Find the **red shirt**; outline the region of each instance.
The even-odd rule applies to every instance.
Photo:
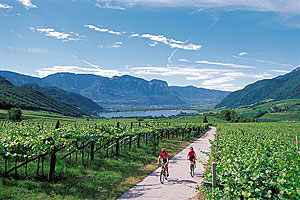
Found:
[[[166,152],[163,153],[162,151],[159,155],[159,157],[162,157],[164,161],[165,160],[168,158],[168,153]]]
[[[189,151],[188,155],[190,159],[191,158],[195,157],[195,151],[191,150],[193,151]]]

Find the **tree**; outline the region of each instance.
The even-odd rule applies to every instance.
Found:
[[[208,121],[206,116],[204,116],[203,123],[208,123]]]
[[[60,127],[60,121],[58,120],[56,124],[55,129],[59,129]]]
[[[11,120],[15,122],[21,121],[22,111],[20,108],[11,108],[8,112],[8,116],[9,120]]]

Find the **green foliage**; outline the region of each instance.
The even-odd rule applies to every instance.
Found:
[[[300,199],[300,180],[298,174],[300,174],[300,164],[299,151],[296,150],[296,145],[295,140],[296,136],[300,134],[300,124],[296,123],[262,123],[230,124],[219,124],[217,131],[219,135],[219,140],[213,142],[212,149],[212,160],[217,163],[217,181],[218,185],[212,189],[210,188],[202,188],[208,195],[210,199]],[[211,181],[211,170],[207,174],[207,181]]]
[[[229,122],[233,122],[237,123],[238,122],[255,122],[257,121],[253,118],[248,117],[244,117],[240,115],[234,110],[229,110],[230,109],[226,110],[222,110],[221,112],[217,113],[211,113],[208,115],[214,116],[218,118]]]
[[[9,120],[16,122],[17,122],[21,121],[22,111],[20,108],[11,108],[8,112],[8,116]]]
[[[291,72],[285,75],[276,77],[277,78],[261,80],[247,86],[244,89],[233,92],[223,99],[220,103],[216,105],[216,108],[226,107],[229,108],[234,108],[245,105],[249,105],[254,103],[268,99],[274,99],[279,100],[300,98],[300,72],[299,67]]]
[[[88,112],[93,113],[99,112],[103,111],[103,108],[96,103],[94,102],[90,99],[79,94],[72,92],[65,91],[56,87],[41,87],[34,83],[33,84],[29,84],[22,86],[24,87],[31,88],[31,89],[39,91],[53,98],[58,101],[66,103],[78,108],[82,109]]]
[[[42,110],[54,112],[70,116],[74,116],[78,117],[86,114],[86,112],[70,105],[65,103],[59,102],[52,98],[46,95],[41,92],[28,88],[22,87],[18,87],[7,83],[7,81],[3,81],[3,76],[1,81],[0,81],[0,109],[9,109],[15,107],[19,107],[23,109],[32,110]],[[1,84],[1,83],[5,82],[7,84]]]
[[[143,117],[139,117],[135,119],[138,121],[144,121],[144,118]]]

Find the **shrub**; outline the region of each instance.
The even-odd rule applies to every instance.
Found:
[[[11,108],[8,112],[8,116],[9,120],[11,120],[15,122],[21,121],[22,111],[20,108]]]

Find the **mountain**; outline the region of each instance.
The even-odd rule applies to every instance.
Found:
[[[223,100],[230,92],[216,90],[212,90],[203,88],[199,88],[192,86],[180,87],[176,86],[172,86],[170,87],[172,91],[179,95],[180,98],[187,103],[191,105],[208,104],[213,103],[217,103]]]
[[[150,81],[128,75],[120,76],[115,76],[111,78],[88,74],[59,73],[53,74],[43,78],[32,77],[11,72],[5,71],[0,71],[0,74],[16,85],[20,86],[20,85],[36,83],[38,85],[46,87],[53,86],[66,91],[76,93],[91,99],[100,105],[107,106],[141,106],[164,105],[184,105],[193,104],[216,103],[221,101],[229,92],[214,90],[210,90],[202,88],[197,88],[192,86],[184,87],[168,86],[167,82],[160,80],[154,79]]]
[[[232,108],[244,105],[252,104],[263,100],[270,99],[280,100],[300,98],[300,67],[296,68],[296,69],[289,73],[270,79],[261,80],[247,86],[243,89],[238,91],[233,92],[223,99],[220,103],[216,105],[216,108],[224,107]]]
[[[6,71],[0,71],[0,76],[4,77],[6,80],[10,81],[13,85],[17,86],[21,86],[25,84],[30,84],[35,83],[39,85],[40,86],[49,86],[48,84],[41,79],[37,77],[34,77],[17,73],[16,72]]]
[[[39,91],[34,90],[30,88],[20,87],[15,86],[4,78],[5,77],[0,76],[0,109],[9,109],[13,107],[19,107],[23,109],[34,110],[42,110],[54,112],[70,116],[78,117],[87,114],[83,111],[68,104],[57,101],[51,97],[48,96]]]
[[[34,83],[32,84],[27,84],[22,86],[24,87],[31,88],[31,89],[39,91],[57,100],[58,101],[66,103],[84,110],[90,113],[94,113],[103,111],[104,109],[96,103],[94,102],[90,99],[79,94],[72,92],[65,91],[56,87],[52,86],[50,86],[42,87]]]
[[[87,74],[58,73],[47,76],[43,80],[47,83],[65,90],[79,93],[93,100],[101,105],[170,105],[185,104],[168,86],[168,85],[165,81],[157,80],[145,81],[147,80],[126,75],[120,77],[116,76],[110,78]]]

